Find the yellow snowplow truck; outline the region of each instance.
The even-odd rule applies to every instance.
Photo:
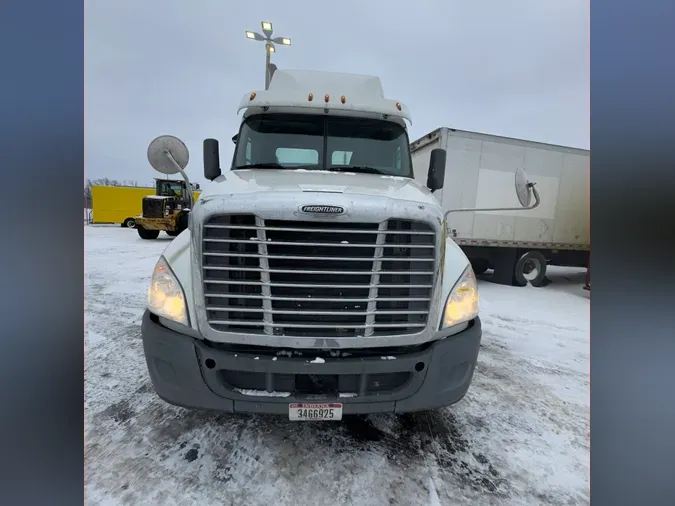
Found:
[[[175,237],[188,227],[188,215],[191,207],[190,196],[185,181],[162,179],[156,179],[156,190],[155,195],[144,196],[142,203],[142,215],[135,218],[136,228],[139,236],[143,239],[151,240],[156,239],[161,231],[165,231],[170,236]],[[195,200],[200,192],[194,192]],[[199,189],[198,185],[193,189]]]

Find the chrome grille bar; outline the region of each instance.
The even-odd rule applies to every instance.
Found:
[[[220,294],[215,293],[206,293],[204,296],[212,298],[230,298],[253,299],[259,299],[268,298],[272,300],[291,301],[306,300],[293,297],[276,297],[272,296],[268,297],[261,295]],[[368,302],[372,299],[366,298],[308,298],[307,301],[320,302]],[[377,300],[381,302],[406,301],[412,301],[421,302],[430,301],[430,298],[426,297],[390,298],[384,297],[378,297]]]
[[[352,275],[364,276],[364,271],[340,271],[318,270],[292,270],[274,269],[254,268],[223,267],[211,266],[205,266],[204,269],[212,270],[261,272],[276,273],[318,274]],[[433,275],[433,271],[390,271],[389,274],[396,275]],[[371,276],[378,273],[380,267],[377,267],[378,270],[370,270]],[[373,283],[370,284],[377,284],[377,282]]]
[[[313,246],[336,247],[349,248],[353,247],[366,248],[372,248],[372,244],[361,244],[339,243],[327,243],[297,242],[275,241],[266,240],[266,245],[306,246]],[[257,244],[259,239],[244,241],[225,239],[213,239],[205,238],[204,242],[233,243],[246,243]],[[435,245],[408,245],[409,248],[420,248],[433,249]],[[384,245],[384,244],[379,247],[384,248],[388,247],[394,248],[397,246],[391,245]]]
[[[300,232],[304,232],[308,229],[287,227],[264,227],[256,226],[252,227],[242,226],[218,225],[205,225],[205,228],[210,229],[242,230],[256,230],[262,228],[265,230],[276,231]],[[336,232],[336,231],[353,234],[370,234],[373,232],[355,229],[356,230],[345,229],[311,229],[315,232],[332,233]],[[434,232],[418,231],[409,232],[395,231],[387,231],[387,234],[424,235],[435,235]]]
[[[330,325],[312,324],[275,323],[270,326],[277,328],[322,328],[320,329],[330,328]],[[209,324],[222,325],[258,325],[258,322],[247,321],[225,320],[209,320]],[[419,327],[425,327],[427,324],[411,324],[407,323],[382,324],[378,324],[377,327],[394,328],[399,328],[412,326]],[[368,329],[370,326],[366,324],[360,325],[346,324],[341,326],[341,328],[348,329]]]
[[[375,251],[374,256],[373,266],[370,283],[369,296],[369,300],[367,308],[366,328],[365,337],[369,337],[373,335],[374,331],[373,324],[375,320],[375,312],[377,305],[376,299],[379,291],[378,286],[380,279],[380,272],[382,265],[383,248],[386,238],[385,232],[387,228],[388,222],[384,222],[379,225]]]
[[[349,289],[370,288],[370,284],[363,285],[353,284],[323,284],[307,283],[303,284],[283,283],[266,282],[248,282],[247,285],[258,286],[301,288],[308,288],[312,287],[321,288],[342,288]],[[396,285],[392,284],[380,284],[380,288],[432,288],[434,285],[416,285],[400,284]],[[237,285],[241,283],[238,281],[218,280],[205,280],[206,284],[228,284]]]
[[[306,311],[284,310],[270,310],[251,308],[237,308],[237,312],[247,312],[262,313],[260,312],[275,314],[305,314],[329,316],[333,315],[334,311]],[[352,312],[346,311],[341,311],[341,314],[346,315],[374,315],[395,314],[399,314],[399,311],[376,310],[367,310],[365,311]],[[217,307],[206,307],[207,311],[222,312],[223,308],[215,306]],[[428,311],[414,310],[416,311],[408,311],[409,313],[418,314],[428,314]],[[372,323],[367,323],[367,325],[372,325]]]
[[[273,329],[271,325],[273,322],[271,313],[272,305],[270,297],[271,293],[269,263],[266,257],[267,253],[267,247],[266,236],[264,228],[264,221],[257,217],[255,218],[259,257],[259,269],[262,286],[261,293],[264,298],[262,301],[262,305],[264,313],[263,319],[265,324],[264,331],[267,334],[273,334]]]
[[[286,255],[265,255],[266,258],[271,259],[287,259],[309,261],[326,261],[335,260],[335,257],[300,256]],[[227,253],[205,252],[203,256],[226,257],[259,258],[262,255],[254,254],[239,254]],[[429,262],[429,258],[407,258],[401,259],[398,261],[415,262]],[[340,260],[345,261],[363,261],[364,257],[340,257]]]

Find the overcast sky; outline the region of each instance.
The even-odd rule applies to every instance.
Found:
[[[202,139],[213,136],[221,141],[221,165],[230,166],[233,145],[230,139],[238,130],[240,118],[235,112],[242,95],[264,88],[264,44],[245,39],[245,30],[260,31],[261,20],[273,21],[274,35],[292,38],[292,47],[280,47],[272,60],[279,68],[335,71],[379,75],[387,98],[403,101],[412,111],[411,141],[441,126],[589,149],[589,8],[587,0],[338,0],[235,1],[231,0],[91,0],[85,6],[85,116],[86,177],[131,180],[147,185],[155,175],[146,159],[147,144],[159,134],[172,134],[184,139],[192,154],[188,170],[194,181],[202,183]]]

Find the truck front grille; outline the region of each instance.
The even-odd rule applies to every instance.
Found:
[[[435,233],[427,223],[392,218],[384,223],[345,223],[263,220],[252,215],[215,215],[204,224],[202,267],[207,318],[210,326],[218,331],[284,336],[345,337],[411,334],[421,332],[427,323],[435,269]]]

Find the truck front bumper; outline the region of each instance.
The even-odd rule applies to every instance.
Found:
[[[341,402],[344,415],[389,412],[407,412],[438,408],[454,404],[464,397],[472,380],[481,340],[481,324],[479,318],[474,319],[465,330],[449,337],[409,349],[398,349],[394,352],[375,348],[355,351],[351,357],[348,350],[341,350],[342,356],[334,356],[329,352],[297,351],[278,356],[279,349],[259,347],[243,351],[209,343],[171,330],[161,325],[157,317],[146,311],[143,318],[142,333],[145,356],[152,383],[158,395],[167,402],[183,407],[228,412],[249,412],[288,415],[290,402]]]

